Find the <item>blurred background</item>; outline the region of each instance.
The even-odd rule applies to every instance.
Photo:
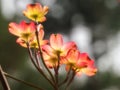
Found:
[[[10,22],[14,22],[18,23],[22,20],[28,20],[23,16],[22,11],[25,10],[27,4],[32,3],[39,2],[43,5],[45,5],[49,6],[49,12],[47,15],[47,20],[44,24],[45,34],[46,32],[45,37],[48,38],[51,33],[61,33],[64,37],[65,41],[75,41],[77,44],[81,52],[87,52],[90,56],[91,58],[95,60],[95,63],[98,69],[97,73],[94,77],[90,77],[83,75],[80,77],[76,77],[72,85],[71,86],[70,90],[120,90],[120,0],[0,0],[0,64],[4,70],[5,71],[10,74],[16,77],[26,81],[29,81],[39,86],[44,87],[48,90],[52,90],[51,86],[47,83],[46,82],[43,77],[39,75],[39,74],[30,62],[28,54],[26,49],[20,46],[16,43],[16,37],[12,35],[8,32],[8,25]],[[31,88],[25,85],[8,78],[9,83],[11,88],[11,90],[36,90],[33,88]],[[64,77],[64,73],[61,73],[61,78]],[[2,90],[1,84],[0,86],[0,90]]]

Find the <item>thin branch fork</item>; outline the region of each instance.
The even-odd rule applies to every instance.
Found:
[[[2,84],[4,90],[11,90],[7,80],[5,75],[4,74],[4,70],[3,72],[2,68],[0,64],[0,80]]]

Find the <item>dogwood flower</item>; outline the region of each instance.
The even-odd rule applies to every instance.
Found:
[[[76,69],[77,74],[80,75],[82,74],[80,73],[85,73],[86,75],[91,76],[95,75],[97,71],[97,69],[94,65],[94,60],[91,60],[87,53],[81,53],[79,57],[79,59],[76,65],[77,68]]]
[[[43,57],[46,65],[48,66],[46,67],[52,68],[58,66],[58,58],[57,54],[55,54],[53,53],[53,49],[48,45],[44,45],[42,48]]]
[[[76,44],[74,42],[70,42],[64,43],[63,38],[61,34],[51,34],[50,39],[50,45],[53,50],[54,53],[56,54],[60,54],[60,56],[65,56],[70,49],[73,48],[77,48]]]
[[[40,23],[37,27],[39,27],[37,29],[38,33],[38,37],[40,45],[41,46],[42,46],[48,43],[48,40],[43,40],[44,36],[44,32],[43,27]],[[36,38],[36,37],[35,33],[34,36],[33,36],[31,41],[29,42],[29,46],[32,48],[39,48],[38,42]],[[25,42],[23,42],[23,39],[22,41],[20,37],[18,40],[17,38],[17,44],[18,42],[21,46],[26,47],[27,47]]]
[[[34,27],[36,27],[34,23],[34,22],[27,23],[24,21],[23,21],[19,24],[15,24],[17,23],[11,22],[9,25],[9,32],[14,35],[18,37],[18,40],[16,41],[20,40],[26,43],[30,42],[33,38],[33,37],[35,34],[36,28]]]
[[[84,73],[89,76],[91,76],[95,75],[95,74],[97,70],[95,66],[94,65],[94,61],[89,58],[87,54],[88,53],[80,53],[79,50],[75,49],[71,49],[68,53],[67,55],[62,61],[66,66],[66,70],[68,71],[70,69],[75,71],[77,75],[82,75],[80,74]]]
[[[48,7],[46,6],[42,7],[41,4],[37,3],[33,4],[29,4],[27,5],[27,9],[23,11],[23,14],[28,18],[36,22],[44,22],[46,19],[45,15],[48,13]]]
[[[71,49],[73,48],[77,48],[76,44],[73,42],[64,43],[63,40],[62,35],[60,34],[51,34],[50,39],[50,45],[46,45],[42,47],[43,53],[44,51],[43,56],[45,55],[46,56],[45,54],[48,54],[46,55],[50,58],[49,59],[46,57],[44,57],[44,60],[48,62],[46,63],[50,63],[51,64],[52,63],[53,65],[55,61],[55,63],[59,61],[58,60],[62,59],[60,58],[66,56],[67,52]]]

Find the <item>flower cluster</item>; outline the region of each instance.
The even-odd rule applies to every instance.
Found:
[[[93,60],[89,57],[87,53],[81,53],[78,49],[76,43],[72,41],[70,42],[64,42],[63,37],[62,35],[58,33],[56,34],[51,34],[49,40],[45,40],[44,37],[44,28],[42,24],[45,20],[46,22],[46,16],[45,16],[48,12],[48,7],[46,6],[42,7],[39,3],[34,3],[36,4],[31,4],[27,5],[27,9],[23,11],[24,16],[25,16],[32,21],[28,23],[26,21],[22,21],[18,24],[11,22],[9,25],[9,32],[14,35],[18,37],[19,38],[15,41],[23,47],[27,48],[29,52],[30,57],[32,62],[36,68],[49,82],[53,86],[55,90],[58,90],[58,87],[64,84],[64,83],[68,83],[67,86],[71,83],[73,78],[70,79],[68,78],[71,72],[73,77],[76,75],[80,75],[83,73],[89,76],[92,76],[96,74],[97,70],[97,69],[94,65],[94,60]],[[65,69],[67,73],[66,78],[63,82],[59,82],[58,78],[59,74],[59,68],[62,66],[60,65],[65,65]],[[48,72],[51,77],[51,79],[48,78],[43,69],[41,64],[41,60],[43,65]],[[54,76],[53,73],[48,69],[53,69],[54,71]]]

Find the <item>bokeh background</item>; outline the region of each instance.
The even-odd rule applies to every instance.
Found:
[[[80,77],[76,77],[72,85],[71,86],[70,90],[120,90],[120,0],[0,0],[0,64],[4,70],[5,71],[10,74],[16,77],[26,81],[29,81],[39,86],[44,87],[48,90],[52,90],[51,86],[46,82],[42,76],[40,76],[31,63],[26,49],[16,44],[16,37],[12,35],[8,32],[8,24],[11,22],[15,22],[19,23],[22,20],[28,20],[23,16],[22,12],[26,7],[27,4],[30,3],[40,2],[42,5],[46,5],[49,6],[49,12],[47,15],[47,20],[44,24],[45,32],[45,37],[48,38],[51,33],[61,33],[64,37],[65,41],[75,41],[77,44],[81,52],[88,52],[88,53],[95,61],[96,67],[97,65],[98,70],[97,74],[93,77],[90,77],[83,75]],[[33,88],[31,88],[25,85],[8,78],[9,83],[11,88],[11,90],[36,90]],[[63,76],[64,78],[64,73],[61,73],[61,80]],[[0,83],[0,90],[2,90],[2,87]]]

